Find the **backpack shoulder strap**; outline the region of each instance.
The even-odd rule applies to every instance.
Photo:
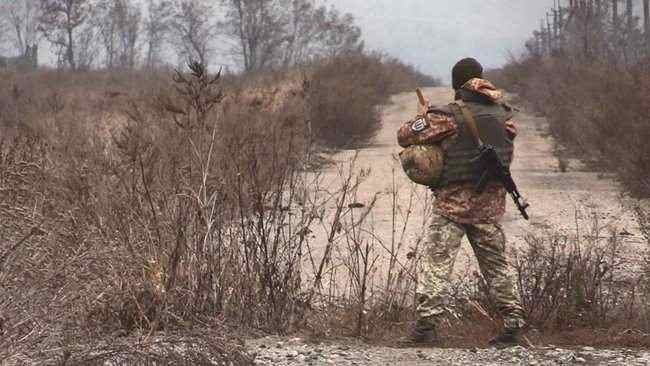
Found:
[[[473,114],[465,104],[462,100],[458,100],[452,103],[458,107],[463,117],[470,132],[476,143],[477,147],[481,148],[484,144],[480,136],[476,121]]]

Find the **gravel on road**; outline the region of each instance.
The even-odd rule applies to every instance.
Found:
[[[441,348],[396,348],[371,346],[351,340],[317,343],[306,342],[303,338],[283,338],[272,336],[247,342],[247,347],[256,365],[294,365],[298,366],[343,365],[347,366],[358,365],[399,365],[404,366],[437,365],[467,366],[472,365],[494,366],[517,365],[537,365],[541,366],[572,365],[650,365],[650,351],[629,349],[596,349],[588,346],[570,349],[553,346],[530,348],[517,347],[501,350],[493,348],[451,349]]]

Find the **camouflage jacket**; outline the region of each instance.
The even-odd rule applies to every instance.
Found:
[[[496,182],[489,183],[485,191],[481,194],[475,193],[473,182],[450,184],[435,190],[436,199],[434,208],[436,212],[458,223],[464,224],[497,223],[505,215],[506,197],[507,193],[500,183]],[[444,149],[452,144],[457,133],[457,125],[452,116],[435,112],[435,108],[431,108],[428,116],[434,128],[436,136],[432,136],[432,140],[438,140]],[[479,94],[491,100],[496,101],[502,99],[503,95],[501,91],[496,89],[489,81],[475,78],[467,82],[462,88]],[[505,125],[511,138],[516,137],[516,126],[514,120],[508,120]]]

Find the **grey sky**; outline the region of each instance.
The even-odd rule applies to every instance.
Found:
[[[407,62],[415,65],[425,72],[449,80],[449,70],[458,59],[469,56],[478,58],[486,67],[495,67],[503,65],[510,51],[516,54],[522,51],[524,43],[534,29],[539,27],[541,17],[553,6],[553,0],[459,0],[455,1],[437,0],[329,0],[325,2],[354,15],[362,28],[368,49],[382,50]]]

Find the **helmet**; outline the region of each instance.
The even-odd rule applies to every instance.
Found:
[[[437,185],[442,176],[444,161],[444,152],[440,146],[432,145],[411,145],[403,150],[399,155],[402,166],[407,176],[415,183],[431,187]]]

